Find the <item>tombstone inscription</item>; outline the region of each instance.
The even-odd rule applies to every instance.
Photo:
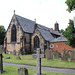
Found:
[[[3,71],[3,66],[2,55],[2,47],[0,45],[0,75]]]
[[[37,58],[37,64],[36,69],[37,67],[37,73],[33,75],[45,75],[47,74],[42,74],[41,71],[41,58],[44,58],[44,54],[41,54],[41,49],[39,48],[37,48],[37,54],[33,54],[32,56]]]

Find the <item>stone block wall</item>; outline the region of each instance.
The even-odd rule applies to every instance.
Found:
[[[40,47],[43,54],[44,52],[44,48],[43,43],[44,45],[44,40],[39,31],[36,29],[32,36],[32,40],[31,38],[32,42],[31,40],[32,51],[34,48],[34,40],[35,36],[38,36],[40,41]]]

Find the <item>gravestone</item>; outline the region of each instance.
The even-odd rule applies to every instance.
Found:
[[[37,64],[36,69],[37,67],[37,73],[33,75],[45,75],[47,74],[42,74],[41,71],[41,58],[44,58],[44,54],[41,54],[41,49],[39,48],[37,48],[37,52],[36,53],[38,54],[33,54],[32,57],[36,57],[37,59]]]
[[[74,62],[75,62],[75,48],[71,53],[71,61]]]
[[[68,57],[69,59],[67,52],[66,54],[66,49],[62,50],[64,51],[63,55],[61,59],[63,61],[68,61]]]
[[[21,68],[19,69],[18,70],[18,75],[29,75],[28,72],[29,71],[25,68]]]
[[[45,54],[45,55],[48,61],[49,60],[53,60],[53,55],[52,50],[46,49]]]
[[[58,50],[55,50],[54,53],[54,58],[57,59],[59,58],[59,54]]]
[[[16,50],[13,50],[13,55],[16,55]]]
[[[20,51],[18,51],[18,56],[15,58],[21,60],[20,53]]]
[[[1,45],[0,48],[0,75],[3,71],[3,66],[2,55],[2,50],[3,52],[2,47]]]

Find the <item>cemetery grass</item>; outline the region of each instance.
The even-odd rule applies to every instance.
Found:
[[[4,58],[3,59],[4,62],[9,62],[14,63],[25,64],[32,65],[36,65],[36,58],[32,58],[32,55],[20,55],[21,59],[21,60],[16,59],[17,55],[9,55],[3,54]],[[62,67],[71,68],[75,68],[75,62],[71,62],[69,58],[68,62],[61,61],[61,59],[59,59],[47,60],[46,58],[42,58],[41,66],[42,65],[43,66],[47,66],[58,67]],[[4,59],[9,56],[10,56],[10,59]]]
[[[4,72],[1,74],[0,75],[17,75],[17,70],[18,72],[19,67],[11,66],[4,65],[3,68],[4,66],[4,70],[7,72]],[[60,73],[56,72],[46,71],[42,70],[42,74],[43,73],[47,75],[75,75],[75,74],[65,73]],[[32,75],[36,73],[36,69],[28,69],[28,71],[29,75]]]

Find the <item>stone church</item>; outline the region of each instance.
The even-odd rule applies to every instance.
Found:
[[[39,24],[34,21],[28,19],[15,14],[14,12],[14,15],[13,15],[10,23],[9,24],[6,34],[4,41],[4,46],[5,52],[7,52],[12,53],[15,49],[16,52],[21,51],[21,54],[27,54],[36,52],[36,48],[41,48],[41,52],[44,53],[45,53],[45,51],[49,46],[50,41],[54,40],[56,38],[60,37],[61,35],[59,32],[59,24],[56,22],[54,25],[54,31],[53,28],[49,28]]]

